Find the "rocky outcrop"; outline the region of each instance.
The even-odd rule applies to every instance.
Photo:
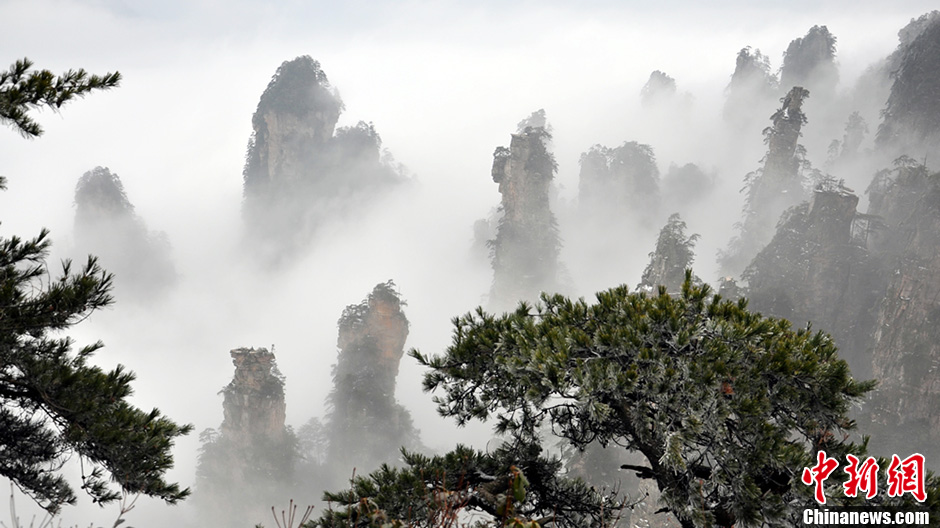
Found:
[[[804,164],[804,150],[798,143],[802,127],[807,121],[802,109],[803,102],[810,94],[802,87],[796,86],[781,100],[782,106],[771,116],[772,124],[764,132],[768,150],[761,168],[747,175],[745,181],[747,192],[744,214],[739,236],[732,240],[727,251],[722,254],[720,261],[725,272],[736,274],[746,266],[750,261],[773,237],[778,220],[783,211],[803,201],[804,196],[801,170]]]
[[[262,95],[255,113],[252,118],[253,132],[249,145],[244,176],[245,180],[246,197],[252,196],[255,189],[267,185],[271,186],[266,190],[273,191],[279,183],[296,182],[306,177],[309,165],[315,163],[332,137],[343,106],[338,94],[331,86],[319,63],[307,56],[282,63]]]
[[[691,269],[694,258],[694,245],[700,235],[696,234],[686,236],[685,231],[687,226],[678,214],[674,214],[669,217],[667,224],[660,231],[657,241],[655,250],[649,254],[651,260],[643,273],[638,289],[642,291],[653,292],[660,286],[664,286],[667,292],[672,293],[680,292],[686,276],[686,270]],[[699,279],[693,276],[693,282],[702,283]]]
[[[370,380],[370,384],[374,386],[386,397],[393,397],[401,359],[404,353],[404,345],[409,332],[409,323],[402,309],[403,303],[395,289],[394,283],[390,281],[376,286],[364,302],[357,305],[351,305],[346,308],[339,322],[338,345],[342,361],[337,365],[337,376],[347,376],[352,375],[366,365],[375,366],[381,376]]]
[[[490,298],[491,305],[497,309],[508,309],[521,300],[536,300],[541,292],[555,290],[558,285],[558,258],[560,243],[556,221],[549,202],[550,188],[557,166],[548,146],[551,136],[547,126],[531,126],[524,121],[519,132],[511,136],[510,146],[496,148],[491,175],[498,185],[501,196],[500,215],[495,239],[490,242],[494,277]]]
[[[797,85],[781,100],[782,105],[771,117],[772,125],[765,134],[768,150],[760,178],[754,182],[752,188],[753,200],[759,202],[771,202],[782,194],[790,193],[799,195],[801,190],[801,181],[799,177],[799,171],[803,156],[798,142],[801,134],[801,129],[807,120],[802,108],[803,101],[809,97],[809,91]]]
[[[74,201],[76,210],[74,224],[75,239],[78,251],[85,254],[96,254],[107,270],[115,274],[115,282],[118,292],[131,300],[151,302],[167,292],[178,278],[170,254],[171,250],[166,233],[149,231],[145,223],[136,213],[133,205],[128,198],[119,176],[105,167],[100,166],[83,174],[76,184]]]
[[[222,389],[223,401],[223,421],[219,429],[206,429],[200,435],[201,446],[197,468],[197,484],[194,499],[201,515],[210,525],[239,525],[247,518],[260,518],[262,513],[280,500],[295,484],[295,469],[300,459],[297,439],[292,430],[285,425],[285,411],[284,378],[277,369],[274,353],[264,348],[240,348],[229,351],[235,370],[232,381]]]
[[[869,131],[867,123],[861,116],[859,112],[855,110],[848,118],[845,127],[845,132],[840,147],[840,151],[839,155],[841,159],[850,159],[859,153],[859,149]]]
[[[80,236],[84,236],[90,231],[103,224],[115,221],[133,221],[135,217],[134,207],[127,197],[122,183],[118,175],[111,172],[108,168],[99,166],[83,174],[76,185],[74,202],[76,207],[75,226]]]
[[[362,474],[380,464],[397,461],[401,446],[411,448],[418,445],[417,434],[408,411],[398,403],[395,397],[396,380],[408,333],[409,323],[402,309],[404,305],[392,281],[377,285],[365,300],[358,304],[347,306],[339,320],[338,359],[333,371],[334,386],[328,401],[332,409],[327,420],[329,443],[327,461],[345,478],[354,467]]]
[[[237,445],[248,446],[258,437],[280,442],[285,434],[285,420],[286,404],[284,394],[284,381],[277,369],[274,354],[263,348],[238,348],[230,352],[235,368],[233,380],[223,389],[223,413],[224,417],[220,430],[222,435],[228,438]]]
[[[335,128],[344,106],[337,92],[330,84],[319,63],[307,55],[284,63],[278,69],[261,98],[252,120],[253,133],[249,142],[244,172],[244,193],[243,214],[249,241],[263,260],[276,263],[307,247],[318,226],[351,210],[403,180],[403,169],[387,155],[382,154],[381,139],[371,123],[360,122],[356,126]]]

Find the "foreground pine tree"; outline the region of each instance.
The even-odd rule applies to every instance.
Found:
[[[661,494],[662,511],[671,513],[683,528],[707,526],[795,526],[805,507],[814,507],[813,489],[800,483],[803,468],[813,465],[818,449],[844,461],[847,454],[860,455],[866,447],[850,441],[854,424],[848,415],[850,406],[874,387],[874,383],[854,380],[829,336],[746,310],[746,301],[730,302],[713,295],[707,286],[695,286],[689,271],[680,294],[671,296],[662,286],[657,294],[631,293],[625,285],[598,293],[594,304],[548,295],[536,306],[521,304],[515,312],[496,317],[481,310],[456,319],[452,345],[440,356],[412,355],[431,370],[424,378],[425,390],[437,390],[438,412],[463,424],[471,420],[495,420],[497,432],[507,435],[512,445],[540,445],[547,429],[578,449],[597,442],[642,455],[646,462],[621,467],[653,482]],[[926,503],[917,505],[940,513],[940,484],[928,474]],[[830,481],[830,497],[842,488],[838,476]],[[883,496],[885,508],[902,507]]]
[[[145,411],[128,404],[134,374],[119,366],[108,372],[88,363],[101,342],[73,351],[73,341],[60,333],[111,303],[112,278],[92,257],[79,269],[64,261],[61,275],[55,277],[45,264],[50,243],[45,230],[32,240],[0,237],[0,476],[6,477],[49,512],[56,513],[62,505],[75,502],[75,493],[59,470],[71,456],[82,462],[82,488],[99,504],[119,499],[122,494],[108,485],[109,478],[125,493],[141,493],[174,503],[188,496],[189,491],[163,479],[173,463],[171,451],[175,437],[188,433],[192,426],[181,426],[162,416],[158,410]],[[56,77],[47,71],[32,72],[29,60],[16,62],[8,72],[0,72],[0,123],[9,124],[29,138],[40,135],[42,131],[27,112],[42,106],[57,108],[72,98],[100,88],[116,86],[120,75],[89,76],[81,70]],[[5,188],[6,179],[0,178],[0,188]]]

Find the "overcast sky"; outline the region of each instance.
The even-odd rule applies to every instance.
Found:
[[[137,395],[142,407],[158,406],[179,421],[196,423],[197,432],[221,422],[220,387],[232,377],[228,349],[277,343],[282,371],[288,375],[288,421],[296,427],[320,407],[335,356],[335,323],[344,305],[362,300],[375,283],[395,277],[407,301],[413,331],[408,344],[433,353],[449,344],[449,318],[473,308],[488,289],[491,273],[464,266],[473,224],[500,202],[490,175],[494,147],[507,144],[518,120],[543,107],[553,125],[562,199],[575,198],[579,155],[595,143],[615,146],[632,139],[655,146],[661,171],[671,163],[700,162],[707,170],[721,164],[706,124],[717,117],[738,51],[746,45],[762,49],[777,70],[786,45],[814,25],[826,25],[836,37],[842,89],[849,89],[863,70],[895,49],[898,29],[936,6],[936,0],[810,2],[694,1],[360,2],[209,0],[132,1],[0,0],[0,68],[24,57],[56,73],[81,67],[95,73],[119,70],[125,78],[119,88],[70,103],[58,114],[46,111],[37,116],[46,134],[27,141],[11,130],[0,131],[0,173],[9,178],[9,190],[0,193],[0,234],[27,236],[49,226],[58,248],[70,247],[75,182],[85,171],[102,164],[121,176],[128,196],[150,228],[168,232],[188,295],[150,312],[121,303],[75,330],[81,344],[101,338],[107,346],[98,356],[103,366],[123,362],[138,372]],[[257,283],[226,268],[238,266],[239,257],[229,252],[237,235],[244,156],[257,101],[278,65],[303,54],[317,59],[347,106],[339,125],[371,120],[391,153],[410,170],[421,192],[326,234],[323,248],[298,271]],[[675,77],[680,92],[692,94],[696,111],[686,130],[652,121],[638,110],[638,93],[654,69]],[[405,360],[399,391],[423,431],[443,435],[427,440],[430,446],[444,448],[450,439],[435,425],[433,409],[416,382],[421,372]],[[735,194],[746,171],[755,169],[760,152],[748,152],[724,175]],[[196,442],[194,437],[182,443],[177,478],[190,486]],[[728,231],[718,237],[703,233],[699,260],[708,270]],[[607,285],[607,277],[575,277],[585,293]],[[715,213],[729,227],[741,208],[737,202]],[[627,270],[622,281],[637,284],[641,268]],[[195,365],[183,373],[166,370],[182,362]],[[179,399],[165,400],[169,378]],[[653,247],[643,244],[636,251],[641,262]],[[759,136],[746,140],[760,147]]]
[[[54,72],[82,66],[93,72],[119,70],[126,77],[121,89],[66,108],[61,117],[49,115],[42,120],[48,130],[42,151],[67,144],[81,148],[93,163],[113,163],[115,145],[138,159],[151,151],[150,165],[190,161],[194,154],[228,160],[237,177],[224,179],[237,186],[241,151],[250,132],[250,115],[271,74],[282,61],[307,53],[319,61],[347,104],[343,121],[372,120],[394,154],[427,179],[436,177],[431,171],[421,171],[426,143],[437,148],[443,128],[452,129],[454,143],[489,145],[504,141],[505,131],[536,106],[544,106],[560,133],[586,128],[618,99],[633,98],[654,68],[675,77],[681,90],[723,87],[733,69],[735,53],[746,44],[764,50],[778,67],[784,46],[814,24],[826,24],[838,38],[838,55],[844,79],[851,79],[875,57],[885,55],[895,46],[897,29],[936,5],[929,1],[889,2],[677,2],[443,2],[181,1],[177,2],[2,0],[0,15],[6,22],[0,40],[7,64],[24,55]],[[29,159],[33,153],[13,134],[0,139],[5,164],[20,163],[19,152]],[[456,156],[478,157],[466,149],[453,149]]]
[[[147,189],[160,202],[186,188],[238,193],[243,152],[250,130],[250,116],[273,71],[281,62],[306,53],[318,60],[347,105],[341,124],[373,120],[387,147],[424,180],[442,177],[434,160],[445,158],[486,169],[493,146],[504,142],[513,125],[530,111],[544,106],[559,135],[580,136],[630,117],[609,112],[632,101],[652,70],[661,69],[676,79],[680,89],[704,99],[724,86],[733,69],[735,53],[746,44],[763,50],[778,68],[785,45],[815,24],[826,24],[837,37],[843,81],[851,80],[872,61],[894,49],[898,28],[936,5],[929,0],[901,2],[657,2],[320,2],[193,1],[145,2],[125,1],[1,0],[0,17],[6,21],[0,39],[6,63],[25,56],[56,72],[81,66],[93,72],[120,70],[126,79],[120,89],[65,108],[61,115],[42,115],[47,137],[27,144],[12,133],[0,137],[3,171],[13,179],[19,171],[41,175],[47,185],[53,177],[75,178],[75,170],[50,175],[55,166],[36,160],[53,151],[80,171],[104,163],[121,174],[130,190],[161,172],[161,189]],[[559,152],[561,182],[574,179],[570,165],[586,145]],[[585,138],[591,144],[608,138]],[[150,198],[138,197],[142,208]]]

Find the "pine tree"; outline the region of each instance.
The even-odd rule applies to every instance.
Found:
[[[812,465],[817,449],[836,457],[864,452],[864,446],[847,441],[854,425],[848,416],[849,407],[874,387],[874,383],[854,380],[830,337],[806,328],[794,329],[788,321],[764,317],[746,310],[746,301],[730,302],[712,295],[708,286],[693,286],[690,272],[680,295],[631,293],[625,285],[599,293],[595,304],[546,295],[533,307],[521,303],[516,312],[495,316],[479,310],[456,319],[452,345],[440,357],[411,352],[429,370],[423,383],[427,391],[439,390],[438,411],[462,424],[472,420],[489,420],[516,445],[540,444],[542,431],[549,429],[579,449],[596,441],[642,454],[646,463],[621,467],[655,483],[661,493],[663,510],[672,513],[684,528],[707,526],[794,526],[804,507],[814,504],[812,489],[799,483],[802,468]],[[932,476],[927,484],[932,509],[938,509],[938,481]]]
[[[134,374],[119,366],[108,372],[88,363],[101,342],[73,350],[73,341],[60,333],[91,315],[94,311],[111,304],[112,276],[104,271],[92,256],[79,270],[66,260],[60,276],[54,278],[46,264],[49,247],[48,231],[44,230],[32,240],[0,237],[0,476],[6,477],[48,511],[56,513],[62,505],[76,502],[74,491],[59,470],[68,458],[75,456],[82,464],[82,488],[95,502],[106,503],[122,496],[108,485],[109,478],[126,493],[141,493],[173,503],[185,498],[190,492],[164,480],[165,473],[173,465],[171,450],[175,438],[192,430],[190,425],[179,426],[155,410],[145,411],[128,404]],[[94,90],[118,85],[119,73],[89,77],[82,69],[56,78],[49,71],[30,72],[32,63],[25,59],[15,63],[9,72],[0,73],[0,121],[33,138],[43,132],[27,112],[44,105],[56,109],[72,98]],[[0,177],[0,188],[5,188],[5,181]]]

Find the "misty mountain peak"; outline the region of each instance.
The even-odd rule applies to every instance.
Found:
[[[878,146],[893,148],[898,154],[910,149],[929,151],[940,145],[940,98],[936,89],[940,82],[940,12],[935,11],[912,22],[900,33],[901,43],[897,51],[889,59],[889,63],[894,62],[897,66],[891,73],[893,82],[883,115],[884,119],[877,133]]]
[[[780,75],[780,84],[785,89],[794,86],[805,86],[815,91],[821,91],[827,94],[834,89],[839,80],[838,69],[835,61],[836,47],[836,37],[832,35],[826,26],[814,25],[804,37],[793,39],[784,54]]]
[[[134,215],[134,207],[128,199],[119,176],[105,167],[98,166],[82,175],[79,179],[75,189],[76,224],[85,226],[104,220],[111,220],[113,216],[128,217]]]
[[[412,448],[419,444],[418,435],[412,424],[410,413],[395,400],[395,389],[403,348],[409,332],[409,322],[402,309],[405,304],[398,292],[395,283],[391,280],[376,285],[368,296],[360,303],[346,306],[338,323],[338,358],[333,370],[334,387],[327,400],[332,408],[328,418],[328,458],[336,471],[344,475],[355,466],[360,470],[396,461],[401,446]]]
[[[660,70],[656,70],[651,73],[647,82],[641,90],[641,99],[644,105],[648,105],[667,100],[675,96],[677,91],[676,80]]]
[[[552,291],[558,287],[558,259],[560,243],[555,217],[550,206],[550,187],[558,167],[550,148],[550,128],[544,118],[544,110],[540,110],[521,122],[520,126],[528,122],[542,125],[537,127],[525,126],[522,132],[511,135],[510,147],[496,147],[491,174],[494,182],[498,183],[501,196],[500,214],[495,239],[489,242],[494,276],[490,297],[491,303],[501,308],[508,308],[520,300],[535,300],[541,291]]]
[[[534,129],[541,128],[551,132],[551,128],[547,120],[545,109],[540,109],[535,111],[517,124],[517,134],[522,134],[529,128]]]
[[[229,351],[236,369],[232,381],[223,389],[224,399],[224,419],[220,431],[237,444],[247,446],[258,436],[279,440],[285,433],[285,419],[286,405],[284,397],[284,380],[277,368],[274,354],[265,348],[239,348]]]
[[[381,146],[381,139],[372,124],[361,121],[356,126],[335,128],[344,105],[318,62],[306,55],[283,63],[277,70],[261,97],[252,119],[253,132],[249,141],[243,174],[244,196],[243,211],[249,242],[254,246],[262,260],[269,264],[281,262],[308,247],[315,232],[321,224],[356,209],[389,187],[404,181],[403,170]]]
[[[582,208],[596,212],[609,217],[622,215],[624,210],[637,210],[650,215],[658,205],[660,176],[653,147],[634,141],[628,141],[617,147],[611,148],[596,144],[580,156],[579,191],[579,202]]]
[[[325,124],[331,122],[333,127],[344,107],[338,92],[330,84],[326,74],[321,68],[319,62],[306,55],[282,63],[270,81],[259,102],[256,115],[263,116],[271,112],[287,113],[298,115],[313,114]]]
[[[177,279],[176,269],[172,260],[169,239],[165,233],[150,231],[143,219],[136,214],[134,206],[128,198],[120,178],[106,167],[98,166],[82,175],[76,184],[74,199],[75,209],[74,229],[76,244],[81,252],[96,254],[116,277],[116,286],[119,293],[129,293],[131,299],[151,301],[163,295]]]

